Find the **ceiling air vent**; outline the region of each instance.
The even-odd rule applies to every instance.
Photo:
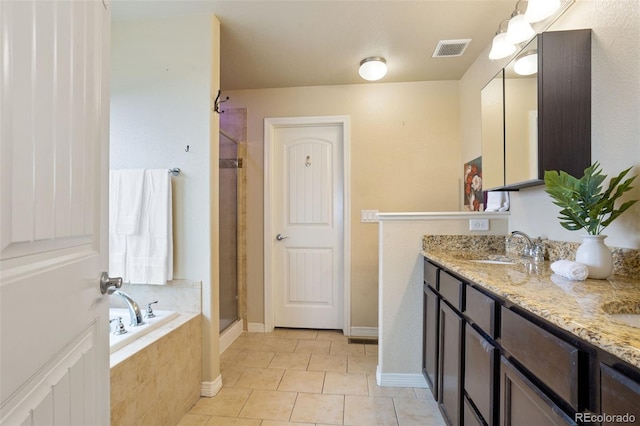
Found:
[[[443,57],[454,57],[461,56],[464,52],[466,48],[470,43],[471,39],[459,39],[457,40],[440,40],[437,45],[433,54],[432,57],[436,58]]]

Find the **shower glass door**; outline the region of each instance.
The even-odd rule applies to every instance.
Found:
[[[219,185],[219,236],[220,252],[219,259],[220,331],[224,330],[239,319],[238,308],[238,163],[238,148],[236,143],[221,133],[220,138]]]

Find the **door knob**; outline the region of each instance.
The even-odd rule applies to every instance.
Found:
[[[287,236],[283,236],[282,234],[277,234],[276,236],[276,240],[280,241],[284,240],[288,238]]]
[[[114,287],[117,289],[121,288],[123,281],[121,277],[110,278],[107,272],[102,272],[100,280],[100,288],[101,294],[106,294],[109,288]]]

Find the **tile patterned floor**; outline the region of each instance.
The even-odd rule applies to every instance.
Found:
[[[223,388],[215,397],[201,399],[180,421],[179,426],[226,425],[251,426],[314,425],[359,425],[440,426],[445,424],[428,389],[377,387],[375,380],[377,361],[377,345],[349,344],[346,337],[335,331],[277,329],[272,333],[243,333],[221,356]]]

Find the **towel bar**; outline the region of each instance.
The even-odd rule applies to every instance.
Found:
[[[172,168],[174,169],[169,169],[168,172],[172,174],[174,176],[179,176],[181,172],[180,168]]]

